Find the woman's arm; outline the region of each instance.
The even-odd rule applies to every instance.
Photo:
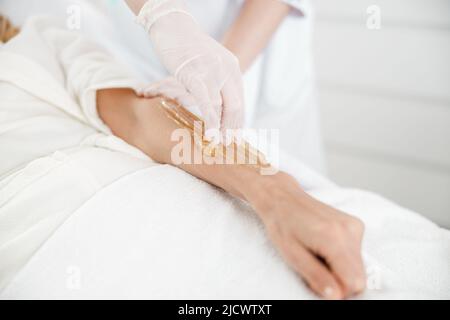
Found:
[[[325,298],[344,298],[360,292],[365,287],[365,276],[360,252],[363,227],[360,221],[319,202],[305,193],[293,178],[282,172],[268,176],[261,175],[259,169],[252,165],[232,164],[203,164],[181,164],[180,168],[250,203],[264,223],[269,236],[278,248],[281,254],[291,267],[302,276],[314,291]],[[99,115],[112,130],[114,134],[143,151],[155,161],[166,164],[172,164],[171,152],[176,143],[170,140],[173,130],[179,129],[180,125],[170,119],[160,105],[162,98],[140,98],[130,89],[105,89],[97,92],[97,104]]]
[[[236,55],[240,63],[241,69],[243,72],[249,68],[258,55],[266,46],[281,23],[291,10],[289,5],[278,0],[246,0],[242,8],[238,17],[234,22],[226,34],[223,40],[223,45]]]
[[[108,89],[97,91],[97,98],[98,111],[101,118],[111,129],[115,135],[144,152],[155,161],[164,164],[174,164],[171,158],[172,149],[180,142],[170,140],[174,130],[180,129],[179,125],[168,117],[166,113],[159,107],[162,98],[139,98],[132,89]],[[221,188],[243,200],[247,199],[247,189],[241,184],[248,179],[262,178],[257,168],[237,165],[214,165],[182,163],[179,167],[189,173]],[[191,146],[195,146],[194,141]]]

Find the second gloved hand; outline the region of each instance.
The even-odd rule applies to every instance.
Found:
[[[243,83],[242,76],[237,58],[223,46],[204,32],[190,14],[185,11],[182,0],[149,0],[142,9],[138,18],[138,22],[145,26],[148,31],[154,46],[163,64],[190,93],[194,96],[198,103],[200,111],[206,123],[206,128],[234,129],[242,127],[244,119]]]
[[[198,104],[196,100],[186,89],[186,88],[173,77],[169,77],[162,80],[137,89],[136,92],[138,96],[146,98],[153,98],[159,96],[167,97],[176,101],[181,104],[184,108],[197,115],[199,114]]]

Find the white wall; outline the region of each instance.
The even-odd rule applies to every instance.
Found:
[[[450,0],[312,0],[316,5],[316,20],[315,49],[321,107],[329,173],[334,180],[345,186],[365,188],[382,194],[398,203],[421,213],[443,226],[450,228]],[[378,5],[381,10],[381,30],[370,30],[366,25],[368,15],[366,11],[370,5]]]

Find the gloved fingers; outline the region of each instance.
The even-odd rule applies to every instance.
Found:
[[[223,106],[221,122],[221,130],[224,134],[226,129],[239,129],[243,127],[244,121],[243,85],[240,77],[230,77],[227,81],[222,89]]]
[[[188,92],[186,88],[173,77],[170,77],[163,80],[154,83],[146,87],[137,90],[137,94],[142,97],[148,98],[152,98],[158,96],[163,96],[175,100],[188,110],[196,114],[198,114],[199,105],[194,97]]]
[[[219,130],[220,128],[220,123],[222,115],[223,109],[222,111],[223,102],[220,87],[214,84],[214,82],[210,82],[209,89],[208,87],[209,95],[209,99],[206,103],[205,108],[208,108],[210,111],[215,113],[214,117],[218,119],[212,124],[214,125],[208,126],[205,127],[209,128],[213,128]]]
[[[149,98],[162,94],[161,90],[167,90],[167,88],[174,88],[178,85],[176,79],[172,77],[168,77],[168,78],[152,83],[144,87],[140,88],[136,90],[137,95],[142,97]],[[181,85],[178,86],[180,88],[185,88]]]
[[[193,95],[177,80],[173,77],[169,77],[166,83],[165,88],[162,88],[162,92],[166,97],[171,98],[177,101],[184,107],[198,115],[198,109],[199,104]]]
[[[204,122],[205,122],[205,129],[208,130],[219,130],[220,126],[220,116],[217,110],[213,110],[212,108],[204,107],[203,108],[200,104],[200,109],[202,113]]]
[[[169,77],[169,78],[153,83],[148,86],[138,90],[138,95],[147,98],[151,98],[156,96],[163,95],[169,98],[175,99],[178,96],[182,94],[186,94],[187,90],[173,77]]]
[[[157,90],[158,86],[156,84],[152,84],[146,87],[136,89],[136,94],[140,97],[150,98],[156,95]]]
[[[185,108],[194,114],[199,116],[201,115],[199,111],[199,106],[196,100],[192,95],[187,92],[179,95],[175,98],[173,98]]]
[[[183,83],[187,89],[194,97],[198,102],[201,113],[205,122],[205,129],[220,129],[221,107],[221,98],[219,89],[214,89],[210,90],[204,82],[204,81],[196,77],[192,77],[190,80]]]

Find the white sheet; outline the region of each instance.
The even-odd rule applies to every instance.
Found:
[[[73,214],[44,245],[1,295],[2,299],[23,298],[60,298],[67,299],[90,298],[174,298],[195,299],[199,298],[302,299],[315,298],[297,277],[285,266],[265,236],[263,227],[249,208],[241,202],[175,168],[168,166],[158,166],[129,175],[101,191]],[[360,298],[374,299],[407,298],[450,298],[450,233],[419,216],[370,193],[354,190],[346,190],[330,186],[311,192],[314,196],[363,219],[367,228],[364,240],[364,254],[368,275],[369,290]]]

